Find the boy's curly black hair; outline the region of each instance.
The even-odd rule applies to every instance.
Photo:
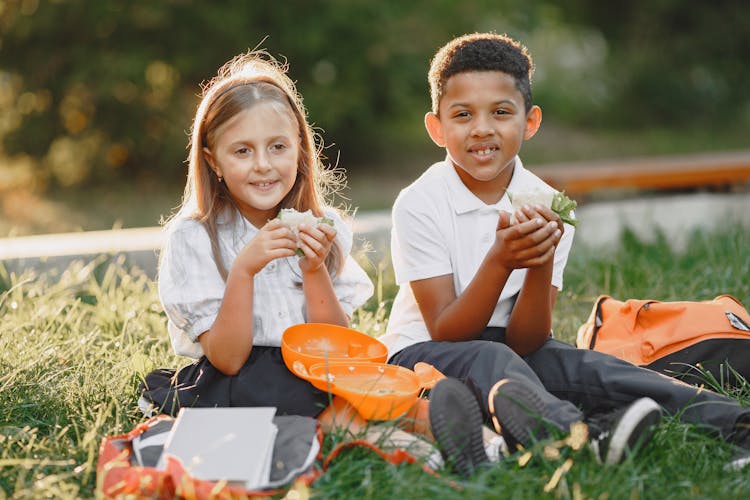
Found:
[[[459,73],[478,71],[500,71],[511,75],[515,80],[517,88],[523,95],[526,112],[532,108],[531,81],[535,66],[525,46],[507,36],[493,33],[472,33],[455,38],[439,49],[432,59],[428,76],[432,102],[432,111],[437,114],[447,80],[452,76]]]

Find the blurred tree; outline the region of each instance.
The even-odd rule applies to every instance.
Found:
[[[697,110],[701,119],[716,119],[742,105],[750,118],[746,87],[750,15],[744,1],[717,0],[724,8],[693,1],[688,9],[679,0],[617,2],[617,6],[588,0],[573,0],[563,8],[551,0],[412,0],[223,1],[173,0],[0,0],[0,145],[1,169],[16,169],[39,189],[49,186],[78,186],[120,179],[137,179],[179,183],[184,177],[187,136],[201,81],[209,79],[226,59],[260,44],[276,57],[285,56],[314,123],[322,127],[332,161],[341,149],[343,166],[351,170],[358,164],[383,164],[414,149],[430,147],[420,123],[429,104],[425,73],[434,50],[455,35],[480,30],[506,32],[528,44],[539,66],[534,92],[548,110],[564,120],[591,124],[592,113],[611,124],[693,121]]]
[[[87,2],[83,0],[38,2],[25,0],[5,2],[0,19],[2,26],[2,44],[0,62],[6,87],[9,81],[16,83],[8,91],[17,97],[2,111],[11,115],[15,126],[7,128],[3,143],[7,155],[27,154],[38,160],[38,172],[56,185],[67,186],[175,168],[171,164],[184,154],[186,118],[190,115],[192,98],[181,86],[182,78],[192,70],[171,59],[171,49],[178,49],[178,39],[186,33],[171,33],[175,3],[170,2],[122,1]]]
[[[637,126],[645,123],[672,126],[726,127],[732,121],[740,126],[750,125],[750,88],[746,83],[750,78],[750,4],[746,0],[686,1],[680,0],[616,0],[609,2],[590,0],[573,0],[561,11],[564,22],[599,30],[608,42],[610,52],[607,62],[609,99],[601,109],[601,121],[619,126]]]
[[[397,149],[408,145],[411,138],[422,142],[421,114],[428,104],[425,77],[428,59],[435,48],[456,33],[474,30],[490,9],[497,9],[497,2],[479,0],[460,4],[449,1],[377,2],[336,0],[271,2],[166,0],[158,3],[148,0],[59,0],[55,1],[10,0],[0,3],[0,106],[3,118],[0,128],[4,156],[33,159],[37,184],[59,186],[81,185],[121,177],[179,178],[184,172],[185,144],[200,82],[211,77],[220,64],[236,54],[261,44],[276,56],[287,56],[314,123],[324,126],[326,139],[347,150],[349,163],[376,158],[386,143]],[[521,12],[527,11],[522,1],[507,1]]]

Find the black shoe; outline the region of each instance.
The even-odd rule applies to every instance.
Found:
[[[446,464],[452,466],[462,477],[468,477],[482,465],[489,462],[484,446],[482,429],[483,425],[481,411],[476,400],[470,390],[462,383],[456,379],[446,378],[439,381],[432,389],[430,393],[429,414],[431,429]]]
[[[609,465],[621,463],[628,454],[636,450],[639,445],[647,441],[653,433],[654,427],[661,419],[661,410],[658,404],[652,399],[645,397],[637,400],[626,407],[589,419],[590,439],[589,443],[593,450],[599,463]]]
[[[533,440],[543,440],[550,437],[550,428],[551,424],[543,419],[544,403],[536,388],[532,386],[516,380],[504,379],[494,385],[490,391],[488,404],[495,430],[503,436],[511,452],[516,450],[519,444],[525,447],[531,444]]]

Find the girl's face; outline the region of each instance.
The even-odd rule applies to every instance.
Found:
[[[276,102],[262,102],[239,113],[218,128],[215,143],[211,149],[204,147],[204,153],[209,164],[219,177],[223,178],[233,200],[243,215],[256,227],[260,227],[278,214],[279,204],[292,188],[297,176],[300,142],[297,122],[291,112]]]

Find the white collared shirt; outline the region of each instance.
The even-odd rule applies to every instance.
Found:
[[[204,353],[197,337],[209,329],[216,319],[225,289],[225,283],[219,273],[213,258],[208,233],[199,222],[191,218],[179,216],[167,226],[166,243],[162,251],[158,282],[160,299],[168,318],[168,330],[175,354],[198,358]],[[254,324],[253,345],[280,346],[282,335],[286,328],[306,321],[304,293],[301,286],[302,280],[297,256],[270,261],[254,278],[253,307]],[[335,210],[326,208],[325,217],[333,220],[337,232],[336,239],[345,257],[343,268],[333,281],[334,290],[345,312],[349,316],[372,295],[373,289],[371,280],[350,254],[353,240],[352,231]],[[241,215],[226,219],[218,224],[219,243],[225,266],[229,269],[237,255],[259,231]]]
[[[391,251],[396,280],[399,289],[392,308],[385,334],[379,339],[389,347],[389,357],[408,346],[431,338],[409,285],[411,281],[452,274],[456,295],[460,295],[473,279],[480,265],[494,241],[499,211],[513,212],[507,193],[497,203],[489,205],[480,200],[463,184],[450,161],[446,159],[431,166],[413,183],[401,191],[394,204],[392,215]],[[517,269],[510,274],[487,326],[507,327],[515,298],[521,289],[526,273],[526,269]],[[555,190],[522,166],[520,158],[516,157],[513,175],[507,190],[512,193],[533,190]],[[563,272],[573,240],[574,227],[566,224],[564,233],[555,253],[552,285],[562,290]]]

